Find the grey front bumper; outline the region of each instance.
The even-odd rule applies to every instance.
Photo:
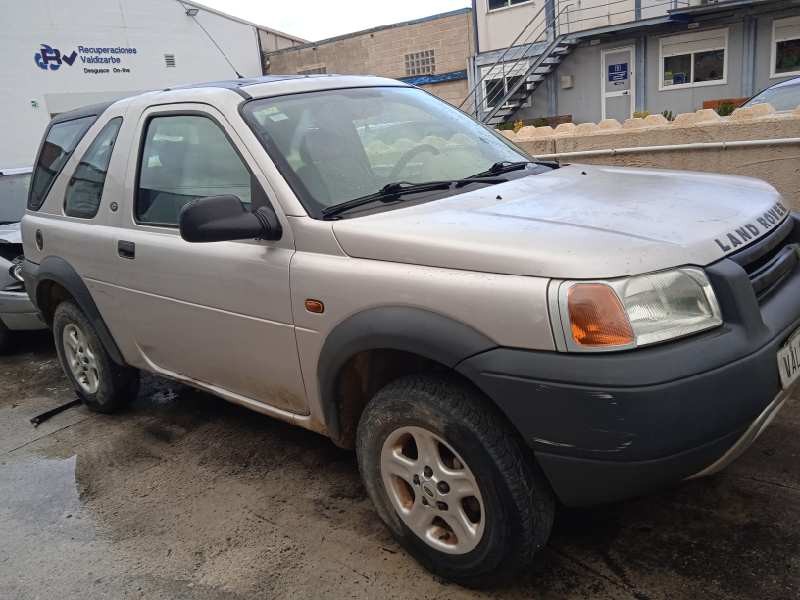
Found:
[[[732,447],[727,450],[725,454],[701,471],[687,478],[692,479],[712,475],[724,469],[745,452],[760,436],[784,406],[795,386],[790,389],[781,391],[741,436]]]
[[[0,292],[0,320],[8,329],[21,331],[28,330],[38,330],[46,328],[46,324],[42,321],[37,310],[32,303],[26,292]]]

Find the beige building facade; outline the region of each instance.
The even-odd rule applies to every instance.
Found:
[[[474,51],[471,10],[467,8],[411,21],[371,29],[316,42],[304,44],[265,53],[265,72],[271,74],[309,74],[329,73],[359,75],[376,75],[398,79],[420,86],[450,103],[458,105],[467,94],[467,62]]]

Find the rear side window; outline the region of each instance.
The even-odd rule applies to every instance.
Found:
[[[251,202],[251,174],[219,125],[209,118],[195,115],[174,115],[152,118],[148,124],[141,156],[136,201],[136,218],[138,222],[161,225],[177,225],[179,212],[184,205],[198,198],[220,195],[233,195],[238,197],[248,209]]]
[[[65,199],[65,212],[67,216],[90,219],[96,216],[99,208],[109,163],[114,145],[123,119],[118,116],[107,123],[93,141],[79,162],[68,184]]]
[[[59,174],[70,157],[79,141],[96,119],[96,115],[54,124],[49,129],[39,154],[33,175],[28,203],[28,209],[36,211],[41,207],[54,181]]]

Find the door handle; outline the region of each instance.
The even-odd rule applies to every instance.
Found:
[[[120,240],[118,242],[118,253],[120,257],[132,260],[135,259],[135,243],[130,241]]]

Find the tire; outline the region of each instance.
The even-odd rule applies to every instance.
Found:
[[[546,544],[551,531],[555,508],[554,496],[549,484],[518,434],[494,405],[477,390],[467,383],[450,376],[414,375],[395,380],[379,391],[366,406],[358,426],[356,447],[362,479],[379,515],[402,546],[431,572],[467,587],[487,587],[506,583],[531,564],[535,554]],[[459,501],[455,500],[459,494],[470,494],[473,483],[478,493]]]
[[[6,327],[2,320],[0,320],[0,354],[3,354],[7,352],[11,349],[12,336],[12,332]]]
[[[79,308],[69,300],[58,305],[54,314],[53,325],[54,340],[59,360],[65,373],[73,385],[77,394],[88,408],[98,413],[112,413],[129,404],[137,396],[139,385],[139,372],[131,367],[117,365],[110,357],[90,322]]]

